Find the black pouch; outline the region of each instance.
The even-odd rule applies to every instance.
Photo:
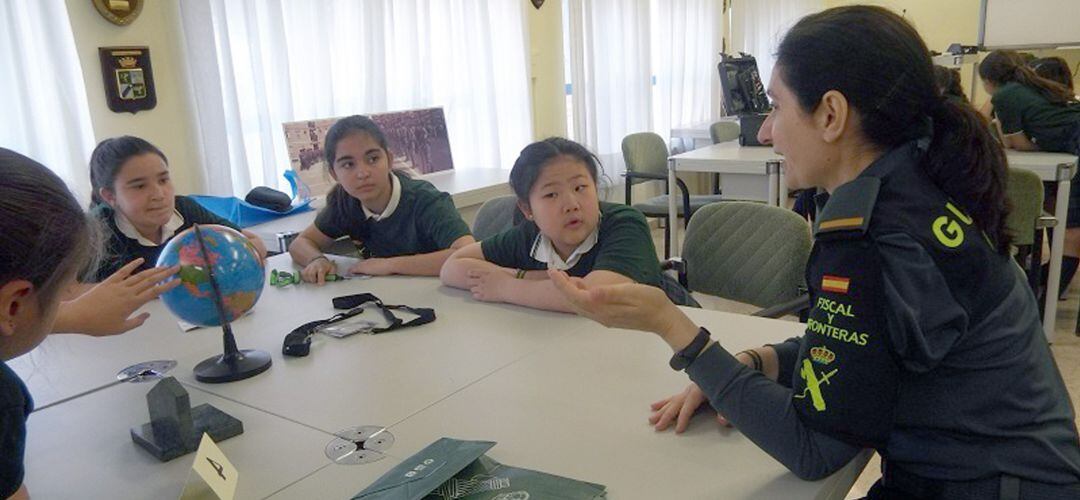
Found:
[[[259,186],[252,189],[245,197],[246,202],[256,206],[280,212],[287,212],[291,207],[291,198],[285,193],[263,186]]]

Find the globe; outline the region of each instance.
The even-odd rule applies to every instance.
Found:
[[[255,248],[246,237],[236,230],[218,225],[199,225],[215,280],[220,290],[225,317],[223,322],[216,305],[207,261],[200,247],[194,227],[177,234],[163,248],[157,262],[158,266],[180,266],[178,273],[170,279],[180,279],[183,284],[161,295],[161,299],[171,312],[184,321],[201,326],[218,326],[239,318],[255,305],[263,289],[265,277],[264,266]]]

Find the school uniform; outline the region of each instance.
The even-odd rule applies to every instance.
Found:
[[[815,242],[806,273],[812,307],[803,337],[775,345],[780,369],[779,386],[741,364],[720,346],[710,346],[686,370],[717,409],[770,454],[804,477],[817,477],[844,464],[864,447],[875,448],[883,458],[883,476],[868,498],[1029,499],[1040,498],[1080,498],[1080,446],[1069,396],[1044,338],[1036,301],[1020,269],[1010,257],[999,253],[970,217],[930,180],[919,164],[923,154],[913,142],[887,152],[854,180],[817,199],[820,214],[814,226]]]
[[[225,226],[240,231],[239,227],[205,209],[190,197],[176,195],[174,212],[171,218],[162,228],[162,242],[158,244],[142,236],[125,216],[105,204],[99,204],[92,209],[91,213],[101,221],[106,229],[108,240],[106,254],[94,275],[94,281],[102,281],[128,263],[137,258],[144,258],[145,262],[138,268],[136,272],[154,267],[163,248],[173,236],[190,228],[195,224],[213,224]]]
[[[333,239],[347,236],[361,247],[361,256],[365,258],[374,257],[379,258],[430,253],[447,249],[458,239],[471,234],[448,194],[440,191],[427,181],[411,178],[402,173],[393,172],[391,176],[392,192],[388,205],[380,214],[372,213],[357,199],[348,195],[339,186],[330,194],[326,207],[317,215],[314,225],[320,232]]]
[[[24,454],[26,438],[26,420],[33,409],[33,401],[25,385],[17,375],[7,366],[6,362],[0,361],[0,498],[7,498],[14,494],[23,483],[24,475]]]
[[[481,247],[485,260],[503,267],[526,270],[543,270],[552,268],[566,271],[570,276],[583,277],[596,270],[606,270],[625,276],[638,283],[659,286],[661,279],[658,259],[649,228],[643,215],[637,210],[625,205],[600,202],[601,217],[597,228],[564,260],[557,253],[550,239],[541,233],[534,221],[527,221],[481,242]]]
[[[1035,89],[1016,82],[1010,82],[1001,86],[992,97],[994,112],[1001,125],[1003,134],[1007,135],[1022,132],[1042,151],[1068,153],[1080,155],[1080,102],[1074,101],[1064,104],[1053,104]],[[1074,178],[1071,187],[1067,223],[1067,227],[1080,227],[1080,181],[1080,171]]]

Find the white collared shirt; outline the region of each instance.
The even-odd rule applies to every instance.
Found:
[[[391,184],[392,194],[385,209],[380,213],[374,213],[361,203],[361,206],[366,218],[377,222],[391,217],[396,209],[399,203],[401,195],[401,184],[399,178],[391,172]]]
[[[114,210],[114,220],[119,231],[127,237],[135,240],[141,245],[147,247],[156,247],[161,245],[144,237],[125,216],[118,211]],[[163,243],[175,235],[176,231],[185,224],[185,220],[175,208],[173,214],[169,220],[162,228],[162,241]]]
[[[599,224],[590,235],[581,243],[575,249],[565,261],[560,257],[551,240],[541,232],[534,241],[530,255],[535,260],[546,263],[549,268],[560,270],[568,270],[575,266],[583,255],[590,251],[598,242],[599,228]]]

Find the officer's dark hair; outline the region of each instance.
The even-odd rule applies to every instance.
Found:
[[[325,136],[324,145],[325,160],[328,171],[332,171],[336,157],[337,144],[343,139],[357,133],[366,134],[374,140],[387,157],[388,161],[392,161],[387,139],[379,126],[367,116],[359,115],[353,115],[340,119],[332,125]],[[327,204],[332,206],[347,203],[349,196],[339,184],[335,184],[327,196]]]
[[[0,148],[0,285],[16,280],[25,280],[33,284],[39,306],[45,307],[55,299],[66,279],[82,269],[94,267],[92,262],[97,256],[98,226],[89,219],[63,181],[47,168],[33,160],[11,150]]]
[[[938,65],[934,65],[934,73],[938,87],[943,96],[949,97],[950,96],[957,97],[967,101],[967,97],[961,85],[961,77],[959,71],[955,68],[949,68]]]
[[[560,137],[550,137],[528,145],[520,153],[511,170],[509,184],[519,200],[528,207],[529,201],[529,193],[545,166],[551,161],[561,156],[568,156],[582,162],[585,166],[594,183],[598,185],[598,177],[600,169],[600,161],[593,153],[579,143]]]
[[[1037,91],[1052,104],[1064,104],[1075,100],[1075,96],[1065,85],[1038,75],[1032,70],[1018,53],[1008,50],[995,50],[986,56],[978,65],[978,71],[981,78],[998,87],[1010,82],[1015,82]]]
[[[871,6],[847,6],[829,9],[801,18],[784,37],[778,49],[776,67],[806,113],[814,112],[826,92],[833,90],[843,94],[860,118],[862,133],[873,144],[886,150],[917,139],[931,137],[921,166],[936,185],[974,217],[976,225],[990,237],[999,253],[1007,253],[1011,239],[1006,232],[1005,219],[1009,210],[1005,195],[1007,168],[1004,152],[992,134],[988,124],[969,104],[958,104],[945,99],[938,90],[929,51],[913,26],[896,14],[884,8]]]
[[[1070,93],[1074,92],[1074,82],[1072,73],[1067,62],[1062,57],[1048,57],[1033,60],[1027,65],[1039,76],[1058,83],[1063,84]]]
[[[99,193],[101,189],[115,190],[114,183],[119,172],[124,163],[133,157],[149,153],[156,154],[168,165],[168,159],[161,150],[149,142],[141,138],[127,135],[103,140],[93,150],[90,160],[90,177],[92,189],[91,198],[91,208],[104,202]]]

